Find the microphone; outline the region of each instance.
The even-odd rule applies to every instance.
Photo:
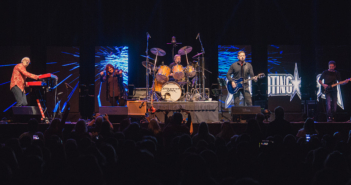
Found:
[[[67,83],[65,83],[66,87],[67,88],[74,89]]]
[[[58,94],[57,92],[57,96],[61,95],[62,93],[63,95],[63,92],[59,92]]]
[[[144,104],[144,103],[143,101],[139,107],[140,110]]]
[[[176,37],[174,36],[173,35],[171,43],[174,44],[176,43]]]
[[[196,37],[197,40],[200,34],[199,32]]]
[[[151,38],[150,34],[147,32],[146,33],[148,38]]]

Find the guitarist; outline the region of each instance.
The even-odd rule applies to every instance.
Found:
[[[254,74],[252,66],[250,63],[245,62],[246,56],[244,51],[239,51],[237,57],[239,61],[232,64],[229,69],[227,73],[227,78],[228,80],[231,84],[234,89],[237,85],[234,81],[234,79],[240,79],[238,78],[248,79],[249,76],[254,78],[255,82],[257,81],[257,77],[254,77]],[[252,106],[252,101],[251,96],[249,90],[248,83],[244,83],[244,88],[239,90],[238,92],[234,94],[234,104],[235,106],[239,106],[240,101],[239,96],[240,98],[240,92],[243,94],[245,102],[247,106]],[[233,79],[231,76],[233,73]]]
[[[327,113],[328,121],[329,122],[333,121],[333,115],[336,111],[337,103],[337,87],[329,88],[327,87],[331,85],[341,81],[341,77],[340,72],[339,72],[335,70],[336,66],[336,62],[334,61],[329,61],[329,64],[328,62],[329,69],[322,72],[319,82],[324,88],[326,91],[325,95],[326,99],[326,109]],[[324,78],[324,84],[322,81]]]

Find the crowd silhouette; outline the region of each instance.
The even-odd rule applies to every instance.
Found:
[[[92,122],[87,123],[83,120],[78,121],[73,130],[66,129],[64,123],[67,115],[63,116],[62,120],[54,119],[44,133],[38,131],[38,121],[34,119],[28,120],[28,131],[20,135],[9,138],[0,146],[0,184],[20,184],[53,185],[72,184],[97,185],[103,184],[110,185],[115,184],[142,185],[191,185],[195,184],[208,185],[259,185],[285,184],[292,185],[350,184],[351,146],[350,139],[344,141],[338,132],[319,136],[312,119],[307,119],[303,127],[297,133],[293,133],[290,123],[284,119],[284,111],[283,107],[277,107],[275,111],[276,119],[269,124],[263,123],[264,115],[258,114],[255,119],[248,120],[247,128],[241,135],[237,134],[229,122],[221,122],[221,132],[214,136],[210,132],[207,123],[201,122],[197,133],[190,134],[191,116],[185,121],[181,113],[175,113],[167,120],[162,130],[158,119],[145,120],[138,122],[132,122],[128,119],[122,120],[118,131],[114,130],[106,115],[97,115]],[[311,136],[309,140],[305,140],[307,135]]]

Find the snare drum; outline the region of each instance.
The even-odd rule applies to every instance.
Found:
[[[168,66],[164,65],[160,66],[156,75],[156,80],[161,83],[165,83],[169,80],[169,76],[171,72],[171,70]]]
[[[162,87],[161,92],[161,96],[164,100],[168,101],[172,101],[173,102],[179,100],[180,96],[181,98],[182,91],[179,85],[175,82],[166,82]]]
[[[176,65],[172,67],[173,77],[174,79],[179,80],[183,78],[184,76],[183,66],[178,64],[179,65]]]
[[[186,70],[186,75],[190,78],[194,77],[196,74],[196,72],[193,66],[188,65],[188,67],[187,65],[185,72]]]

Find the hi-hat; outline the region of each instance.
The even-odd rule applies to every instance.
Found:
[[[184,55],[190,53],[192,51],[192,47],[190,46],[185,46],[183,47],[178,50],[178,54],[180,55]]]
[[[145,58],[149,58],[151,60],[155,60],[152,58],[144,55],[140,55]]]
[[[151,50],[151,54],[152,53],[155,55],[162,56],[166,55],[166,52],[163,50],[159,48],[151,48],[150,52]]]
[[[199,53],[195,55],[191,58],[195,58],[203,54],[204,53]]]
[[[149,61],[147,66],[146,63],[146,61],[142,61],[142,65],[146,68],[148,68],[150,70],[155,66],[150,62]]]

